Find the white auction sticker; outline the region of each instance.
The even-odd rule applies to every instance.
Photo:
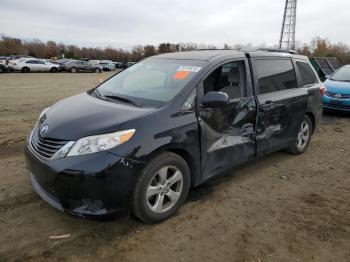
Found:
[[[201,69],[201,67],[195,66],[181,66],[176,70],[178,71],[182,71],[195,72],[199,72]]]

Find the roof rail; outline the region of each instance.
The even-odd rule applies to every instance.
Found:
[[[280,49],[266,48],[260,48],[256,50],[260,51],[273,52],[285,53],[294,54],[298,54],[297,51],[293,50]]]

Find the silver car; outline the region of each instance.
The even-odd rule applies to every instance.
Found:
[[[98,65],[103,68],[104,71],[111,71],[115,70],[115,65],[112,61],[108,60],[103,60],[99,62]]]
[[[21,58],[23,59],[13,60],[11,64],[11,68],[15,71],[20,71],[25,73],[30,72],[57,72],[61,69],[60,65],[38,59],[32,58]]]

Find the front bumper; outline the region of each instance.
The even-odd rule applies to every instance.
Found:
[[[129,214],[130,202],[135,184],[138,176],[142,170],[145,164],[120,157],[108,152],[102,152],[81,156],[69,157],[51,161],[41,158],[34,153],[29,145],[26,145],[25,154],[28,168],[30,173],[29,177],[34,190],[40,195],[42,199],[57,209],[72,214],[85,217],[124,217]]]
[[[327,110],[347,111],[350,112],[350,99],[340,99],[328,97],[327,95],[323,95],[323,108]]]

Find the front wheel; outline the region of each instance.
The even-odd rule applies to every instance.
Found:
[[[24,73],[26,73],[30,72],[30,69],[27,67],[23,67],[21,71]]]
[[[160,155],[151,161],[144,169],[136,185],[133,197],[132,209],[134,215],[144,222],[151,223],[160,222],[172,216],[186,200],[190,186],[190,172],[186,161],[179,156],[173,153],[168,152]]]
[[[288,148],[287,151],[291,153],[296,155],[304,153],[308,147],[309,143],[310,143],[312,131],[312,123],[310,118],[306,115],[305,115],[304,119],[301,124],[297,137],[293,145]]]
[[[70,69],[71,74],[72,73],[76,73],[77,71],[78,70],[74,67]]]
[[[101,69],[97,68],[95,68],[94,72],[95,70],[95,73],[101,73]]]

